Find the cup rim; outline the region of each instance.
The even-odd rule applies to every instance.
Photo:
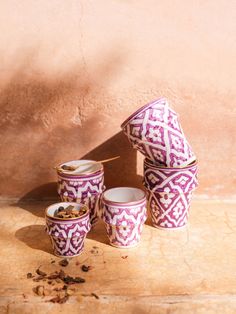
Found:
[[[77,176],[82,177],[87,175],[94,174],[97,172],[103,171],[104,168],[102,163],[97,163],[97,165],[100,165],[99,169],[97,169],[93,171],[87,171],[79,173],[73,173],[72,171],[68,171],[61,169],[61,171],[57,170],[62,166],[71,162],[83,161],[88,162],[95,162],[95,160],[79,159],[75,159],[77,160],[71,160],[64,162],[61,163],[56,166],[56,170],[58,175],[62,174],[64,175],[73,176]]]
[[[148,191],[149,193],[154,194],[155,194],[155,193],[160,195],[165,194],[169,194],[169,193],[177,195],[190,194],[194,192],[197,188],[197,186],[192,189],[190,189],[187,191],[177,192],[173,191],[167,192],[161,191],[157,189],[158,190],[155,190],[148,186],[145,186],[145,187]]]
[[[190,168],[194,167],[198,165],[198,160],[196,158],[192,161],[187,166],[179,167],[169,167],[162,165],[155,165],[154,162],[146,157],[144,160],[144,165],[148,166],[150,168],[161,170],[175,171],[178,170],[186,170]]]
[[[107,190],[103,192],[102,197],[102,201],[106,204],[112,205],[127,206],[138,205],[144,203],[146,200],[146,193],[142,189],[134,187],[115,187],[113,188],[107,189]],[[105,197],[105,193],[112,190],[116,190],[114,189],[132,189],[137,190],[142,192],[143,194],[142,198],[139,199],[139,200],[127,202],[122,202],[112,201],[108,199]]]
[[[98,171],[91,173],[83,173],[83,175],[79,175],[75,174],[74,175],[67,173],[61,172],[57,172],[58,177],[62,178],[64,180],[84,180],[93,178],[95,179],[100,176],[103,176],[103,170],[98,170]]]
[[[45,212],[45,217],[53,220],[68,221],[80,220],[81,219],[85,217],[89,214],[89,209],[87,205],[81,203],[71,202],[56,202],[58,203],[54,203],[46,207]],[[86,208],[86,212],[82,215],[78,217],[70,218],[61,218],[50,215],[48,213],[49,208],[52,206],[58,205],[59,207],[59,204],[63,204],[63,203],[68,205],[73,205],[77,206],[80,205]]]
[[[167,99],[164,97],[161,97],[157,98],[157,99],[150,102],[144,105],[138,109],[133,113],[121,124],[121,128],[123,129],[129,122],[132,119],[138,114],[142,112],[143,110],[148,109],[155,101],[155,103],[163,101],[167,102]]]

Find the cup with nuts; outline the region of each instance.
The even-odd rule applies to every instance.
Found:
[[[52,205],[47,208],[45,213],[46,223],[46,231],[50,237],[53,248],[53,251],[55,255],[63,257],[70,257],[79,255],[83,252],[85,238],[91,227],[89,216],[89,210],[87,205],[70,202],[62,202],[60,203],[56,203]]]

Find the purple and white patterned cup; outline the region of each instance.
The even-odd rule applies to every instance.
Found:
[[[121,127],[134,148],[138,150],[148,158],[159,164],[169,167],[183,167],[191,163],[196,159],[179,123],[177,114],[170,108],[165,98],[161,98],[142,107],[134,113],[122,123]]]
[[[150,209],[153,226],[159,228],[170,229],[174,229],[182,227],[187,223],[188,219],[190,204],[193,192],[198,185],[197,176],[197,161],[188,166],[183,168],[168,168],[155,165],[152,161],[145,159],[144,162],[144,185],[148,192],[148,206]]]
[[[103,209],[103,220],[105,223],[107,234],[111,245],[120,248],[128,248],[136,246],[139,242],[141,237],[142,229],[147,217],[146,202],[146,197],[145,192],[140,189],[129,187],[119,187],[110,189],[104,192],[102,197]]]
[[[84,204],[88,206],[90,211],[90,221],[93,226],[98,220],[100,216],[100,199],[101,195],[104,190],[104,169],[101,163],[92,164],[88,165],[87,163],[92,160],[75,160],[60,164],[57,168],[58,184],[58,193],[62,201],[71,202],[76,202]],[[63,164],[69,166],[74,165],[76,166],[85,164],[86,162],[86,166],[81,166],[75,171],[59,171],[58,168],[60,169]]]
[[[46,225],[46,231],[50,237],[53,248],[53,251],[56,256],[65,257],[71,257],[79,255],[82,253],[84,246],[84,242],[85,238],[91,227],[89,216],[89,211],[88,207],[82,204],[75,203],[71,202],[62,202],[60,203],[56,203],[52,205],[47,208],[45,213]],[[75,206],[75,209],[79,209],[84,206],[87,210],[85,214],[80,217],[76,218],[60,218],[54,217],[55,211],[61,206],[66,207],[70,205]]]

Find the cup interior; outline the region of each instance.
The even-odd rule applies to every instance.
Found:
[[[100,163],[93,163],[95,161],[91,160],[73,160],[61,164],[57,167],[61,167],[60,168],[64,165],[69,166],[80,166],[79,168],[73,171],[67,171],[62,169],[62,172],[67,174],[71,174],[76,175],[74,174],[81,175],[85,173],[94,173],[98,171],[103,169],[103,165]],[[87,163],[92,162],[89,164],[87,164]],[[83,166],[83,164],[86,164],[86,165]]]
[[[54,217],[54,215],[57,210],[60,206],[63,206],[65,208],[69,206],[70,205],[74,206],[74,208],[78,210],[82,207],[86,207],[85,206],[84,204],[80,204],[73,202],[59,202],[61,203],[57,203],[53,204],[46,209],[46,216],[52,218],[59,220],[58,219],[62,220],[64,218],[60,218]],[[66,218],[66,220],[71,219],[77,219],[83,217],[87,212],[84,215],[76,218]]]
[[[193,167],[197,165],[197,161],[195,157],[194,156],[194,160],[189,162],[189,164],[185,166],[173,167],[169,167],[162,165],[147,158],[145,158],[144,163],[145,165],[154,169],[159,169],[172,171],[179,170],[184,170]]]
[[[145,197],[145,192],[140,189],[136,188],[128,187],[120,187],[116,188],[113,188],[108,190],[104,192],[103,197],[104,200],[107,201],[115,203],[127,203],[140,201],[144,199]]]

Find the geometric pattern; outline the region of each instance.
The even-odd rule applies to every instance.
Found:
[[[69,220],[56,220],[46,217],[46,230],[50,237],[52,243],[54,254],[58,256],[66,256],[64,257],[75,256],[81,254],[83,250],[84,246],[84,241],[86,236],[91,227],[88,213],[81,218],[75,219],[73,221]]]
[[[104,173],[102,169],[94,174],[92,174],[81,176],[77,176],[73,175],[73,176],[62,174],[58,174],[58,193],[62,201],[67,202],[75,202],[87,205],[90,211],[90,220],[93,225],[96,223],[100,215],[100,198],[102,193],[104,189]]]
[[[105,223],[108,237],[111,245],[113,246],[125,248],[136,246],[140,240],[141,235],[143,227],[147,217],[146,203],[146,199],[139,204],[133,205],[118,205],[104,204],[103,213],[103,219]]]
[[[161,165],[169,167],[182,167],[188,165],[196,159],[179,123],[177,114],[170,108],[165,98],[161,98],[143,107],[135,113],[122,124],[121,127],[135,149],[139,150],[143,154],[150,159]]]
[[[146,159],[144,161],[144,183],[145,187],[153,191],[157,191],[159,192],[164,191],[167,187],[173,193],[184,193],[194,189],[198,186],[197,175],[198,168],[196,162],[189,166],[182,168],[163,168],[153,165],[154,164]]]
[[[183,227],[187,223],[188,219],[190,203],[192,195],[192,191],[184,193],[171,193],[166,187],[166,191],[162,192],[153,192],[148,189],[148,206],[150,210],[151,214],[152,222],[153,226],[159,228],[166,228],[170,229]]]

